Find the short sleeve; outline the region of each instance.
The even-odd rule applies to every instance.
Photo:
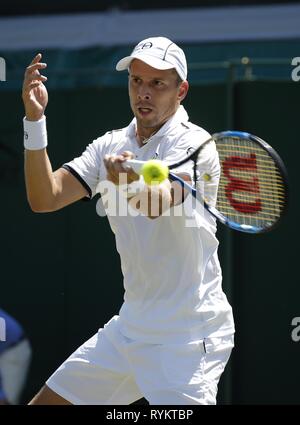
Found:
[[[87,146],[85,150],[80,157],[78,157],[67,163],[63,164],[63,168],[67,170],[78,179],[88,192],[90,199],[96,194],[96,188],[99,182],[99,178],[100,172],[101,161],[99,149],[100,139],[97,139],[92,143]]]

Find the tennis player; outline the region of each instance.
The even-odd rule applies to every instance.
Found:
[[[130,104],[134,117],[126,128],[110,131],[89,144],[83,153],[54,172],[47,154],[47,137],[45,111],[48,100],[44,76],[39,73],[46,67],[39,53],[25,71],[23,94],[26,115],[24,119],[25,173],[28,200],[34,212],[48,212],[57,210],[85,197],[93,198],[101,181],[107,181],[120,191],[121,176],[127,176],[126,185],[122,184],[122,191],[129,205],[128,215],[108,215],[120,256],[125,288],[124,302],[119,312],[92,337],[74,352],[52,375],[41,390],[32,400],[31,404],[129,404],[145,396],[150,404],[215,404],[219,379],[224,370],[233,346],[234,327],[232,310],[222,290],[222,276],[217,254],[218,242],[215,236],[216,225],[213,218],[201,215],[192,205],[182,208],[188,201],[188,197],[174,195],[176,191],[167,179],[159,185],[148,186],[124,162],[129,158],[148,159],[157,158],[171,163],[183,158],[210,135],[206,131],[190,122],[187,113],[181,103],[188,93],[187,66],[184,51],[165,37],[154,37],[141,41],[129,56],[122,59],[116,65],[117,71],[128,70]],[[198,171],[209,170],[211,175],[218,176],[219,165],[216,149],[210,149]],[[192,175],[188,165],[176,172],[189,181]],[[218,181],[216,177],[206,184],[216,191]]]

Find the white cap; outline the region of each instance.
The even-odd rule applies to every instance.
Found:
[[[130,64],[133,59],[138,59],[144,62],[150,66],[157,69],[164,70],[174,68],[182,80],[186,80],[187,76],[187,62],[183,50],[170,40],[164,37],[152,37],[142,41],[135,47],[130,56],[125,57],[118,62],[116,66],[116,71],[122,71],[128,69]]]

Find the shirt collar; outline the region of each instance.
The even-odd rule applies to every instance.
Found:
[[[176,126],[180,123],[189,121],[189,117],[185,109],[181,104],[173,116],[169,118],[169,120],[159,129],[160,130],[148,139],[149,140],[154,140],[158,138],[160,138],[166,135]],[[129,125],[127,130],[126,135],[130,137],[135,137],[136,133],[136,119],[135,116]]]

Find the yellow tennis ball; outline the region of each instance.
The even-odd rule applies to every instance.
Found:
[[[141,172],[144,178],[145,182],[149,185],[155,184],[159,184],[163,181],[167,179],[169,174],[169,170],[167,166],[162,161],[158,160],[148,160],[142,167]]]
[[[211,175],[210,175],[206,173],[203,175],[203,180],[208,182],[209,181],[211,180]]]

